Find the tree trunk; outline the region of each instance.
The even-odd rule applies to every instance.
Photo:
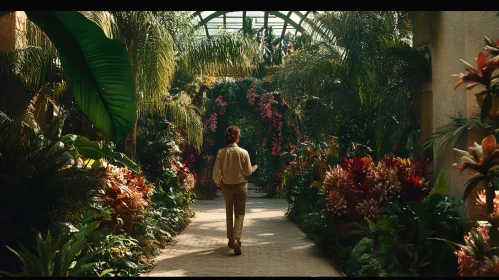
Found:
[[[132,161],[136,162],[136,142],[137,136],[138,114],[137,110],[135,122],[133,127],[129,134],[125,137],[124,142],[124,152]],[[132,36],[128,41],[127,49],[131,63],[132,68],[134,72],[135,83],[136,87],[136,91],[138,92],[137,85],[137,79],[138,79],[136,62],[134,59],[134,41]],[[130,11],[130,16],[132,27],[136,20],[136,15],[135,11]],[[137,101],[138,103],[139,97],[137,92]]]
[[[125,155],[131,159],[132,161],[136,162],[136,144],[137,134],[138,116],[136,116],[135,122],[133,127],[129,134],[125,137],[124,142],[124,151]]]

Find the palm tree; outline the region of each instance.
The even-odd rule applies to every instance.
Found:
[[[121,42],[114,40],[109,40],[98,26],[77,12],[39,12],[27,11],[26,14],[29,20],[34,23],[43,30],[55,47],[46,51],[33,49],[27,50],[14,51],[4,57],[6,62],[15,64],[15,68],[4,68],[2,75],[13,77],[21,71],[32,80],[26,80],[31,88],[26,90],[36,92],[26,99],[30,100],[39,90],[43,83],[38,81],[45,79],[45,73],[53,69],[51,60],[47,58],[57,50],[57,57],[64,70],[65,75],[70,82],[68,86],[82,109],[94,125],[115,141],[119,140],[131,130],[136,105],[135,100],[135,87],[132,80],[128,78],[132,76],[129,59],[126,55],[126,48]],[[7,97],[15,85],[5,81],[2,85],[2,96]],[[1,11],[0,17],[11,12]]]
[[[114,11],[112,12],[85,12],[88,18],[93,20],[105,30],[110,31],[109,36],[122,40],[126,45],[133,69],[136,86],[138,110],[136,115],[145,114],[158,114],[170,117],[176,126],[186,130],[186,140],[194,146],[200,148],[202,140],[201,120],[192,106],[178,103],[168,96],[168,91],[171,85],[175,71],[184,71],[194,74],[216,74],[224,72],[229,65],[236,65],[239,69],[248,73],[254,69],[259,59],[258,49],[255,42],[243,36],[235,34],[226,34],[219,36],[199,39],[194,36],[197,27],[191,23],[187,12],[155,11],[130,11],[122,12]],[[134,127],[124,140],[124,151],[130,158],[135,159],[136,141],[136,130],[137,122]]]
[[[410,23],[406,14],[399,12],[349,11],[347,12],[325,12],[316,15],[312,26],[316,40],[316,50],[309,52],[298,52],[285,61],[282,71],[289,82],[289,88],[284,87],[282,91],[289,103],[295,102],[301,116],[307,118],[313,118],[305,128],[311,130],[309,135],[334,134],[338,135],[345,148],[350,146],[350,142],[358,142],[375,148],[377,158],[390,149],[390,136],[397,134],[403,143],[416,125],[416,121],[408,113],[429,71],[429,63],[423,54],[409,45]],[[290,64],[297,64],[292,76],[288,70]]]

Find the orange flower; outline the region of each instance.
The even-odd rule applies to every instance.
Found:
[[[467,254],[465,250],[462,248],[454,253],[457,255],[458,269],[458,274],[461,276],[475,276],[476,272],[478,269],[478,264],[477,260]]]
[[[469,168],[474,170],[480,173],[485,175],[492,166],[493,168],[493,161],[498,158],[499,154],[499,145],[497,145],[495,136],[492,134],[482,139],[482,145],[478,145],[475,141],[474,147],[469,147],[468,152],[454,148],[455,152],[456,151],[463,156],[460,159],[460,163],[454,163],[452,166],[461,170]]]
[[[498,75],[491,77],[494,70],[498,69],[499,58],[495,59],[487,60],[484,52],[480,52],[476,60],[476,69],[472,65],[461,59],[461,62],[467,66],[466,70],[469,72],[466,75],[462,73],[452,75],[453,77],[457,77],[461,79],[455,84],[455,89],[464,83],[471,82],[471,84],[467,86],[466,90],[469,90],[478,85],[481,85],[485,87],[488,92],[492,86],[491,84],[492,80],[498,77]]]

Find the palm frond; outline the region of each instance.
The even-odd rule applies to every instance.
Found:
[[[39,147],[47,141],[37,133],[35,129],[24,123],[16,121],[11,118],[4,113],[0,111],[0,130],[2,133],[0,139],[0,159],[4,160],[8,155],[12,155],[15,157],[16,151],[24,151],[30,149],[36,149],[36,147]]]
[[[110,12],[104,11],[81,11],[82,14],[90,20],[96,23],[104,32],[109,39],[112,39],[119,38],[119,30],[114,19],[114,18]]]
[[[49,52],[42,48],[38,47],[27,47],[29,48],[20,49],[4,52],[0,52],[0,73],[3,75],[12,77],[19,76],[20,80],[25,84],[28,90],[36,91],[39,88],[46,74],[51,70],[52,58]]]
[[[39,93],[42,86],[52,72],[52,56],[49,51],[38,47],[29,47],[24,49],[19,49],[7,52],[0,52],[0,79],[2,82],[0,86],[0,111],[4,112],[11,117],[16,118],[22,116],[33,98]]]
[[[384,38],[380,41],[384,47],[389,53],[402,62],[402,64],[395,69],[395,73],[389,78],[393,81],[388,89],[389,90],[400,88],[404,86],[412,93],[412,99],[420,92],[423,82],[429,82],[431,75],[431,62],[424,52],[413,47],[402,40],[389,40]]]
[[[463,134],[470,127],[471,123],[467,119],[459,117],[451,117],[451,122],[443,126],[438,128],[433,134],[423,145],[423,149],[427,150],[442,149],[449,146],[454,148]]]
[[[197,108],[190,104],[177,101],[179,100],[167,99],[163,99],[163,101],[153,105],[150,104],[144,105],[144,101],[138,103],[138,107],[144,106],[153,107],[156,109],[150,113],[142,113],[143,115],[156,116],[162,116],[168,119],[184,136],[187,143],[199,150],[200,151],[203,140],[203,123],[199,112]]]
[[[311,36],[316,40],[324,40],[328,41],[331,45],[335,45],[334,39],[335,41],[335,32],[339,26],[339,21],[338,16],[340,12],[326,12],[313,15],[312,20],[313,24],[311,26],[311,32],[312,30]]]
[[[221,34],[223,35],[213,36],[209,38],[200,38],[186,46],[186,52],[180,55],[178,63],[180,69],[188,71],[192,73],[216,75],[226,72],[229,66],[235,66],[238,71],[248,74],[255,70],[258,65],[262,60],[261,52],[256,41],[240,34]]]
[[[173,78],[175,66],[174,59],[174,46],[172,37],[151,11],[113,11],[112,14],[119,30],[119,38],[124,42],[127,47],[130,59],[137,78],[136,84],[137,88],[137,99],[139,102],[143,100],[148,101],[142,103],[141,109],[150,112],[157,111],[156,104],[160,103],[162,94],[166,93],[170,86]]]
[[[165,103],[165,114],[169,120],[176,125],[177,129],[184,132],[186,142],[194,147],[200,151],[203,140],[203,126],[201,118],[199,114],[193,106],[189,106],[181,105],[176,102]]]
[[[196,40],[195,35],[195,31],[200,27],[192,21],[192,13],[189,11],[153,11],[153,13],[171,36],[173,38],[174,46],[175,51],[177,55],[186,51],[186,47],[193,43]]]
[[[101,197],[99,191],[105,188],[105,183],[106,173],[104,168],[95,168],[91,169],[72,167],[70,168],[61,170],[54,173],[45,184],[46,190],[46,196],[51,198],[51,205],[47,205],[47,210],[49,213],[49,217],[52,222],[76,222],[82,212],[88,209],[88,204]]]
[[[24,23],[26,27],[25,34],[18,34],[18,36],[26,36],[26,42],[28,47],[38,47],[43,49],[47,51],[55,57],[57,56],[57,50],[50,40],[40,28],[35,24],[28,20]]]

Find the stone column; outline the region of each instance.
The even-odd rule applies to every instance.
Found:
[[[431,101],[432,115],[432,127],[433,133],[440,127],[451,122],[450,117],[459,117],[469,119],[479,114],[479,108],[474,95],[479,89],[467,92],[464,85],[454,91],[454,86],[458,79],[450,76],[466,71],[458,59],[463,59],[474,65],[477,56],[484,46],[484,36],[489,36],[495,41],[499,36],[499,18],[494,11],[447,11],[436,13],[434,18],[424,17],[415,21],[414,28],[414,45],[428,45],[431,51],[432,63]],[[451,167],[451,164],[459,160],[459,155],[449,147],[442,149],[434,149],[434,170],[437,174],[441,169],[445,171],[449,179],[450,188],[449,193],[456,198],[461,199],[463,195],[466,183],[473,173],[463,172]],[[475,142],[481,143],[482,136],[472,131],[466,131],[458,143],[457,148],[466,149]],[[481,217],[482,213],[476,213],[472,211],[479,211],[474,205],[476,196],[474,192],[466,204],[469,211],[469,217]],[[422,113],[421,131],[428,129],[428,124],[424,122]],[[422,103],[422,111],[429,105]]]

